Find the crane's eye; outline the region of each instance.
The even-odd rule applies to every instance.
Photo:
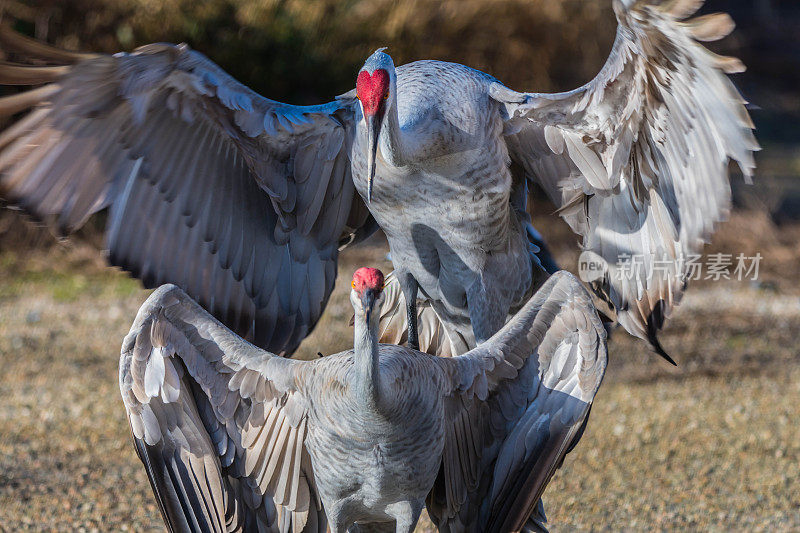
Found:
[[[355,281],[351,281],[351,285],[352,289],[355,289]]]
[[[384,93],[383,98],[385,100],[387,100],[389,97],[389,90],[387,89],[388,90]]]

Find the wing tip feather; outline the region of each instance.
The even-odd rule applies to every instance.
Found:
[[[662,328],[666,318],[666,313],[667,303],[663,300],[659,300],[655,307],[646,320],[646,328],[647,340],[654,351],[665,360],[674,366],[678,366],[674,359],[669,355],[663,347],[658,337],[658,331]]]

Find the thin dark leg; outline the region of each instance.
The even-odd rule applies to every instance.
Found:
[[[408,330],[408,346],[415,350],[419,350],[419,337],[418,330],[417,309],[416,300],[415,298],[407,304]]]
[[[408,333],[408,346],[415,350],[419,350],[419,339],[417,313],[417,301],[418,285],[415,279],[410,274],[406,274],[402,279],[402,288],[406,302]]]

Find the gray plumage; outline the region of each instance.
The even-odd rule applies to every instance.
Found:
[[[620,324],[629,332],[650,342],[661,355],[666,355],[655,337],[685,288],[688,261],[709,239],[717,223],[726,218],[732,201],[728,176],[729,159],[736,162],[749,183],[755,166],[752,152],[759,150],[744,101],[726,75],[745,70],[738,59],[716,55],[697,42],[718,40],[732,31],[734,24],[728,15],[719,13],[680,22],[701,7],[703,0],[674,0],[667,2],[616,0],[613,5],[620,25],[611,55],[598,76],[582,88],[559,94],[516,93],[496,83],[489,91],[505,108],[511,133],[506,137],[510,155],[544,188],[572,229],[583,237],[583,248],[588,257],[603,266],[603,272],[590,283],[594,293],[609,304]]]
[[[720,39],[733,28],[727,15],[712,15],[681,23],[703,3],[696,0],[613,0],[620,27],[611,55],[598,76],[582,88],[560,94],[516,93],[486,74],[452,63],[420,61],[394,69],[391,58],[380,50],[367,60],[361,74],[387,69],[391,83],[387,94],[375,95],[382,125],[372,159],[363,105],[353,91],[324,106],[289,106],[261,97],[239,84],[208,59],[184,46],[150,45],[129,54],[102,56],[47,52],[55,60],[75,65],[46,67],[0,66],[0,82],[22,84],[53,83],[0,101],[0,109],[11,114],[35,106],[35,111],[0,135],[0,194],[69,232],[102,207],[111,207],[107,236],[111,262],[132,271],[149,286],[175,282],[234,330],[275,353],[290,353],[317,321],[333,286],[338,244],[360,239],[375,228],[370,211],[388,237],[398,277],[408,302],[415,302],[418,286],[443,323],[450,340],[460,353],[492,335],[545,277],[534,257],[525,205],[528,179],[542,186],[602,270],[590,286],[627,330],[659,347],[656,333],[683,291],[686,256],[698,251],[730,207],[727,160],[735,159],[748,179],[753,169],[752,151],[758,149],[743,101],[725,74],[742,69],[738,60],[713,55],[696,41]],[[43,55],[43,48],[3,32],[3,44],[26,55]],[[376,170],[369,212],[360,197],[367,197],[372,162]]]
[[[684,289],[686,261],[708,239],[715,223],[724,218],[730,205],[727,160],[735,159],[748,179],[754,167],[752,152],[758,149],[743,101],[724,73],[740,70],[739,61],[714,55],[695,41],[719,39],[732,29],[730,18],[720,14],[679,23],[702,3],[679,1],[659,4],[643,1],[614,4],[620,27],[610,58],[597,77],[585,86],[563,94],[516,93],[489,76],[461,65],[430,61],[418,62],[396,68],[386,111],[370,211],[388,237],[396,274],[407,302],[415,298],[417,283],[448,330],[451,342],[459,352],[490,336],[533,288],[525,223],[516,199],[527,177],[543,187],[574,231],[583,236],[583,249],[602,269],[590,285],[628,331],[650,342],[664,356],[655,334]],[[353,173],[357,188],[364,197],[368,172],[356,158]],[[378,51],[383,59],[368,62],[394,72],[390,57]],[[514,175],[508,165],[510,159],[523,169],[525,176]],[[435,90],[430,80],[439,80],[447,90]],[[357,134],[356,147],[366,142]]]
[[[244,529],[270,531],[325,531],[325,512],[332,532],[342,532],[360,521],[365,530],[412,531],[427,498],[428,511],[441,530],[508,531],[522,528],[562,457],[576,442],[606,368],[605,333],[587,292],[573,276],[563,271],[554,275],[505,327],[487,342],[460,357],[442,358],[394,345],[378,345],[379,309],[384,295],[369,298],[353,289],[351,297],[356,313],[354,349],[309,362],[279,358],[240,339],[173,285],[156,290],[142,307],[123,345],[120,363],[120,387],[138,450],[171,530],[231,531]]]

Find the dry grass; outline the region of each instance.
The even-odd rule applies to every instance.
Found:
[[[544,499],[553,530],[797,530],[800,526],[800,430],[796,422],[800,413],[800,366],[797,335],[800,330],[800,293],[793,285],[798,269],[797,227],[778,230],[756,215],[737,215],[720,231],[716,246],[733,252],[759,250],[765,257],[763,282],[759,285],[737,282],[702,283],[691,289],[662,338],[682,365],[675,370],[648,353],[644,345],[620,332],[611,340],[609,372],[597,399],[587,434],[548,489]],[[159,530],[163,528],[144,473],[129,443],[127,425],[117,387],[118,346],[146,293],[124,275],[103,267],[98,255],[83,244],[16,256],[6,250],[0,258],[0,530]],[[340,282],[323,321],[301,350],[302,354],[332,353],[351,344],[346,284]],[[364,246],[346,255],[339,273],[346,279],[358,264],[372,264],[389,269],[381,246]],[[570,262],[574,240],[552,221],[543,221],[545,233],[564,245],[555,247],[559,257]]]

